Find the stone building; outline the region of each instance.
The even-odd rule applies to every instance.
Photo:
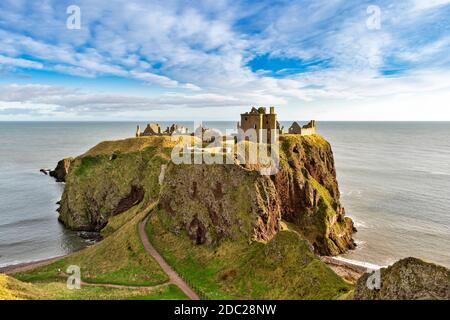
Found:
[[[280,124],[277,120],[277,115],[275,112],[275,107],[270,107],[268,114],[265,107],[254,108],[253,106],[250,112],[242,113],[240,122],[237,123],[238,135],[230,138],[224,137],[220,140],[226,140],[230,141],[236,139],[236,141],[248,140],[257,142],[270,143],[276,142],[278,136],[285,133],[283,127],[280,128]],[[161,127],[158,123],[149,123],[146,127],[143,133],[138,125],[136,131],[136,137],[147,136],[174,135],[172,134],[189,135],[189,130],[185,127],[174,124],[168,127],[163,131]],[[295,121],[288,130],[287,134],[298,134],[304,136],[316,134],[316,124],[315,120],[311,120],[308,124],[302,126]],[[203,142],[213,142],[217,136],[221,136],[220,131],[200,126],[198,126],[191,135],[203,136]]]
[[[157,123],[149,123],[151,124],[147,124],[147,126],[142,135],[144,136],[159,135],[161,134],[161,128],[159,124]]]
[[[288,130],[288,133],[291,134],[299,134],[303,136],[309,135],[316,134],[316,124],[315,120],[311,120],[309,123],[303,126],[301,126],[296,122],[294,122]]]
[[[151,124],[147,124],[147,126],[144,131],[145,132],[141,132],[140,126],[138,124],[136,132],[136,137],[145,136],[158,136],[162,135],[183,134],[188,134],[189,130],[185,127],[174,124],[168,127],[163,131],[162,130],[161,126],[157,123],[149,123]]]
[[[274,107],[270,107],[270,111],[268,114],[265,107],[261,107],[257,109],[253,107],[250,112],[248,112],[241,114],[241,121],[237,124],[237,129],[246,132],[251,129],[256,131],[257,138],[257,142],[270,142],[273,137],[274,140],[276,135],[281,133],[280,126],[277,120],[277,116]],[[264,136],[267,132],[267,141]]]

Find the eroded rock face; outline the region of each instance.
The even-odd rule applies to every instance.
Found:
[[[73,158],[66,158],[64,159],[59,161],[55,169],[51,171],[50,172],[49,174],[56,179],[57,182],[65,182],[66,175],[68,174],[71,165],[73,161]]]
[[[252,238],[256,240],[270,240],[279,229],[279,222],[281,217],[280,206],[273,183],[269,178],[261,176],[255,171],[246,170],[236,165],[175,165],[171,164],[167,170],[160,198],[160,206],[166,216],[167,227],[173,232],[178,233],[185,230],[193,241],[198,244],[214,245],[223,239]]]
[[[450,270],[444,267],[422,261],[416,258],[405,258],[386,268],[381,269],[380,276],[381,284],[380,288],[371,290],[367,285],[368,279],[372,274],[365,273],[357,282],[354,295],[354,299],[359,300],[408,300],[431,299],[441,299],[450,300]]]
[[[66,182],[59,209],[59,220],[70,229],[78,231],[100,231],[106,226],[110,217],[120,214],[139,204],[153,203],[158,199],[160,186],[158,181],[162,163],[167,163],[171,148],[162,145],[163,139],[153,140],[137,139],[108,142],[100,144],[92,149],[88,153],[74,159],[69,172],[65,178]],[[140,143],[150,143],[147,147],[141,150]],[[131,147],[131,152],[121,152]]]
[[[281,168],[277,175],[272,177],[282,206],[282,219],[295,224],[301,229],[303,236],[311,242],[318,253],[324,255],[337,255],[355,247],[352,235],[355,230],[351,219],[346,217],[344,208],[340,205],[340,194],[337,181],[333,155],[330,144],[318,136],[309,137],[288,136],[280,138],[284,156]]]
[[[145,193],[144,187],[140,186],[132,185],[129,194],[120,200],[111,213],[112,216],[114,216],[124,212],[128,210],[134,206],[138,204],[143,200]]]

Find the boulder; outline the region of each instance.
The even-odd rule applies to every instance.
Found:
[[[382,268],[379,273],[379,287],[371,285],[376,284],[373,280],[376,275],[373,273],[365,273],[357,282],[354,295],[354,300],[413,300],[436,299],[450,300],[450,270],[442,266],[431,263],[425,262],[419,259],[410,257],[401,260],[392,265],[387,268]]]

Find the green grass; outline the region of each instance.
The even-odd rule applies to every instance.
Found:
[[[152,291],[148,294],[142,295],[138,295],[130,297],[130,300],[188,300],[188,298],[176,285],[170,284],[166,286],[165,286],[161,289],[157,289]]]
[[[69,265],[76,265],[80,267],[83,281],[93,283],[103,283],[123,285],[144,286],[150,286],[160,284],[168,281],[168,277],[154,260],[146,252],[139,237],[137,229],[138,224],[149,210],[141,208],[141,211],[133,216],[124,226],[102,241],[94,245],[51,264],[34,270],[20,273],[13,274],[17,279],[28,282],[56,281],[61,278]]]
[[[8,276],[0,274],[0,300],[15,300],[19,299],[30,300],[114,300],[122,299],[129,300],[178,300],[187,299],[183,292],[177,287],[171,284],[164,285],[153,288],[112,288],[97,286],[90,286],[82,285],[80,289],[68,289],[64,279],[48,282],[25,283]]]
[[[127,211],[115,216],[113,216],[108,219],[108,223],[105,228],[101,230],[101,234],[104,238],[109,236],[118,230],[128,222],[134,218],[139,212],[141,210],[142,210],[143,205],[142,204],[133,207]]]
[[[100,287],[87,286],[83,286],[79,289],[67,289],[65,282],[52,282],[54,283],[36,284],[35,286],[45,292],[47,294],[42,298],[47,298],[57,300],[137,300],[161,300],[186,299],[186,297],[176,286],[174,289],[173,285],[165,285],[160,287],[152,288],[133,289]]]
[[[205,246],[194,245],[185,233],[177,236],[163,229],[158,216],[165,213],[160,211],[153,215],[146,227],[147,234],[156,248],[172,266],[178,272],[202,294],[211,299],[337,299],[350,291],[352,287],[338,276],[327,266],[310,252],[306,243],[296,232],[286,231],[280,232],[268,243],[237,241],[223,241],[217,246],[212,248]]]
[[[80,177],[86,174],[87,171],[95,165],[101,162],[101,161],[100,157],[97,157],[88,156],[84,157],[79,160],[80,162],[76,169],[75,168],[74,174],[78,177]]]
[[[34,299],[38,299],[39,297],[44,298],[45,296],[45,291],[41,290],[37,288],[31,284],[22,282],[9,276],[0,273],[0,300],[13,300]]]
[[[90,247],[48,265],[30,271],[12,274],[14,278],[8,277],[8,283],[14,284],[14,289],[3,292],[0,284],[0,296],[9,299],[73,299],[77,300],[94,299],[127,299],[140,300],[177,299],[188,299],[178,287],[168,283],[168,277],[160,268],[158,264],[147,254],[138,235],[137,226],[151,207],[143,208],[138,206],[123,214],[127,218],[115,219],[112,224],[109,235],[102,241]],[[69,265],[78,265],[81,269],[82,281],[93,284],[109,284],[137,286],[142,286],[142,289],[112,288],[97,286],[82,286],[80,290],[70,290],[66,288],[67,275],[65,271]],[[146,286],[162,285],[155,288],[146,288]]]

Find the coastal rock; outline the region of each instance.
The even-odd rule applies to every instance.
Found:
[[[387,268],[382,268],[380,272],[380,285],[379,289],[369,289],[367,283],[374,274],[365,273],[357,282],[354,295],[354,299],[359,300],[410,300],[439,299],[450,300],[450,270],[445,267],[425,262],[419,259],[410,257],[401,260],[392,265]]]
[[[87,240],[98,241],[102,240],[102,237],[100,233],[98,232],[81,231],[76,234],[81,238]]]
[[[40,168],[40,172],[46,175],[48,175],[51,171],[52,170],[42,168],[41,170]]]
[[[73,158],[66,158],[64,159],[59,161],[55,169],[49,172],[49,175],[55,178],[57,182],[65,182],[66,175],[67,175],[70,169],[70,167],[73,161]]]

